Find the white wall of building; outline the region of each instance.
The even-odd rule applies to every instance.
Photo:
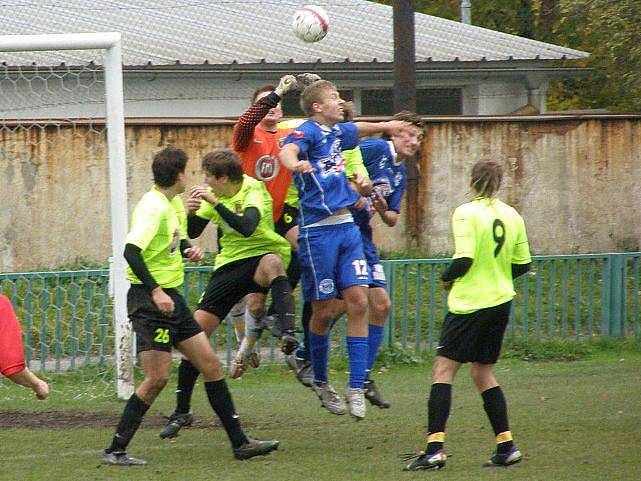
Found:
[[[125,104],[125,117],[202,117],[237,116],[247,108],[252,92],[267,83],[277,84],[279,77],[261,79],[227,78],[216,80],[210,78],[189,76],[163,76],[151,74],[147,75],[126,75],[124,82]],[[33,82],[19,81],[7,88],[0,89],[0,118],[63,118],[104,116],[104,85],[100,79],[92,79],[80,87],[54,80]],[[496,80],[480,81],[471,78],[461,82],[461,78],[451,81],[449,86],[463,88],[462,115],[498,115],[511,113],[529,102],[526,82]],[[373,79],[368,81],[342,80],[335,81],[340,89],[354,89],[358,113],[360,105],[359,88],[391,88],[391,83]],[[441,87],[448,84],[441,79],[433,87]],[[425,88],[432,85],[423,81],[419,87]]]

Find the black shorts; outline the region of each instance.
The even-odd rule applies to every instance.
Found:
[[[475,362],[486,364],[493,364],[497,362],[501,350],[503,338],[508,323],[512,300],[497,306],[486,308],[467,314],[456,314],[448,312],[444,320],[441,337],[437,349],[437,355],[444,356],[460,363]]]
[[[269,289],[254,283],[254,276],[261,259],[267,254],[262,255],[243,259],[229,263],[214,271],[199,302],[198,309],[206,311],[215,315],[222,321],[234,305],[246,295],[252,293],[267,293]]]
[[[171,288],[163,288],[164,292],[168,294],[174,302],[174,311],[171,316],[164,315],[155,305],[151,295],[143,285],[131,285],[127,295],[127,306],[129,318],[136,336],[137,352],[152,350],[171,352],[172,346],[176,346],[181,342],[194,336],[202,331],[201,327],[196,322],[184,299],[177,289]]]
[[[284,208],[283,212],[281,216],[275,223],[275,232],[281,236],[285,237],[288,231],[294,227],[298,225],[298,209],[294,207],[284,203]]]

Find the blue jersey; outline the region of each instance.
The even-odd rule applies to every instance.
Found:
[[[355,148],[358,144],[359,134],[357,127],[352,123],[339,123],[330,128],[308,119],[285,139],[284,144],[293,143],[300,148],[299,159],[308,161],[316,171],[308,174],[294,173],[294,181],[298,191],[299,203],[299,227],[305,227],[320,221],[354,204],[359,198],[359,194],[352,189],[345,174],[345,160],[341,151]]]
[[[407,175],[405,164],[396,161],[396,154],[392,142],[377,138],[364,140],[360,145],[363,161],[373,185],[373,193],[378,192],[387,201],[388,209],[399,213],[402,199],[406,186]],[[372,215],[369,207],[359,211],[353,210],[354,220],[358,225],[365,240],[372,240],[372,231],[369,223]]]

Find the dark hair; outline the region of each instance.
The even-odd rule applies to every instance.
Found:
[[[217,149],[206,154],[202,160],[202,169],[212,175],[218,178],[226,176],[233,183],[241,182],[243,178],[243,172],[241,163],[237,154],[230,149]]]
[[[496,194],[500,187],[503,175],[503,167],[498,162],[492,161],[478,161],[472,168],[470,185],[478,196],[490,198]]]
[[[323,96],[326,91],[337,90],[336,86],[332,82],[325,80],[319,80],[307,86],[301,93],[299,102],[301,109],[307,116],[311,116],[314,114],[313,109],[313,103],[321,102],[323,100]]]
[[[405,110],[397,113],[392,117],[393,120],[397,120],[406,122],[422,130],[424,129],[424,123],[422,119],[419,115],[415,113],[410,111]]]
[[[274,91],[276,87],[273,85],[265,85],[255,90],[252,96],[251,101],[252,105],[256,102],[257,98],[261,93]]]
[[[181,149],[174,147],[167,147],[155,154],[152,164],[152,169],[155,185],[165,188],[173,186],[176,182],[179,174],[184,173],[188,159],[186,153]]]

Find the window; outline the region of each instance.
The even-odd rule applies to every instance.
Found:
[[[460,115],[462,112],[462,94],[461,89],[455,88],[449,89],[417,89],[417,101],[416,112],[420,115]],[[393,115],[393,91],[390,89],[381,89],[379,90],[362,90],[362,115]]]

